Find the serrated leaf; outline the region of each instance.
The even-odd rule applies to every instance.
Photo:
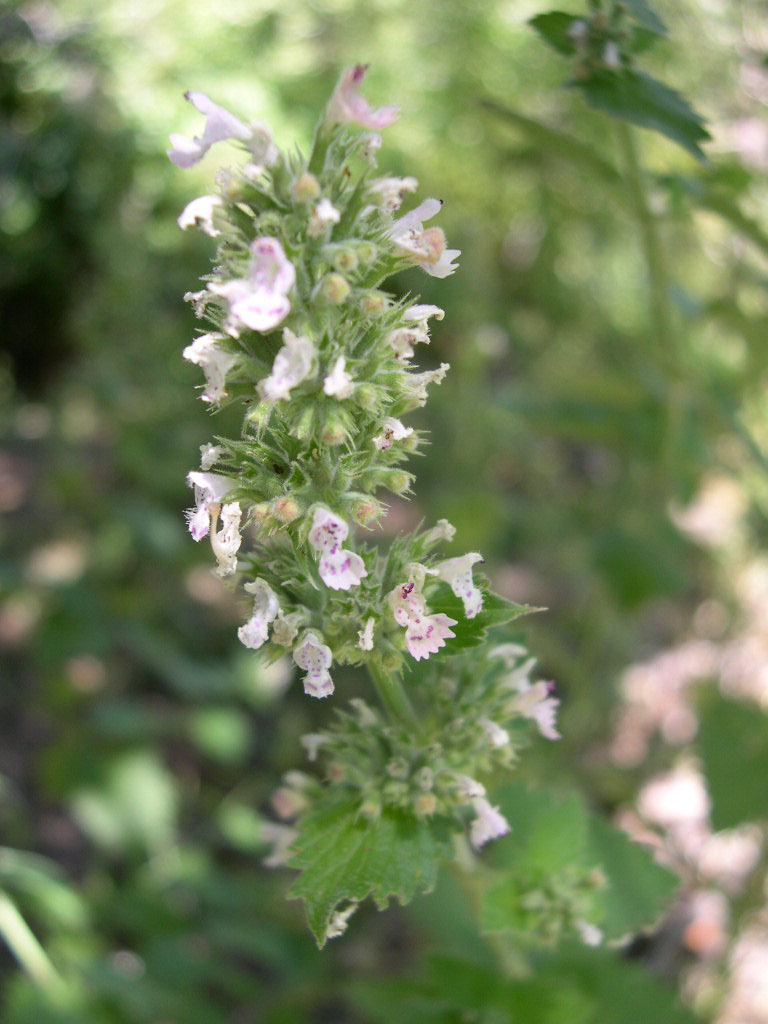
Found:
[[[544,41],[559,53],[569,56],[576,54],[576,49],[570,31],[574,23],[585,19],[560,11],[551,11],[534,17],[528,22],[539,34]]]
[[[768,717],[757,708],[727,700],[711,692],[701,703],[699,741],[704,764],[704,772],[712,804],[711,813],[713,827],[717,830],[736,827],[748,821],[765,820],[768,816]]]
[[[626,6],[633,18],[646,29],[659,35],[667,34],[667,30],[663,21],[649,5],[645,0],[625,0]]]
[[[590,106],[617,119],[626,121],[657,132],[677,143],[698,159],[706,160],[700,144],[710,138],[701,118],[680,94],[643,72],[631,69],[624,69],[616,71],[595,72],[587,80],[570,83],[581,90]]]
[[[480,645],[485,639],[489,629],[499,625],[507,624],[524,615],[544,610],[531,606],[517,604],[489,591],[483,592],[483,608],[472,620],[465,616],[463,603],[450,590],[447,585],[437,593],[429,596],[429,609],[432,614],[443,613],[457,621],[451,628],[456,637],[446,642],[446,652],[453,652]]]
[[[497,846],[491,857],[493,865],[503,871],[483,894],[480,922],[486,931],[532,932],[542,923],[527,909],[526,896],[530,890],[541,884],[551,885],[558,875],[575,879],[599,868],[605,877],[605,885],[587,895],[584,906],[589,908],[589,919],[599,926],[608,939],[619,938],[652,922],[658,917],[679,883],[675,876],[655,863],[650,852],[604,820],[590,813],[581,798],[574,794],[563,800],[549,791],[532,791],[518,783],[508,786],[500,795],[501,809],[513,828],[511,836]]]
[[[404,905],[419,893],[428,892],[434,887],[440,861],[450,853],[450,829],[444,820],[423,820],[399,810],[386,808],[377,821],[369,821],[359,815],[359,801],[347,799],[327,800],[299,823],[299,836],[293,844],[289,866],[300,869],[302,873],[290,889],[288,897],[304,899],[308,921],[320,948],[325,944],[330,920],[337,906],[344,901],[360,902],[370,895],[382,910],[393,897]]]
[[[601,818],[591,816],[589,827],[589,854],[603,869],[607,882],[606,887],[597,893],[596,899],[601,911],[599,926],[607,939],[620,938],[654,922],[660,915],[679,885],[679,879],[666,869],[656,863],[649,849],[631,840],[622,832]]]

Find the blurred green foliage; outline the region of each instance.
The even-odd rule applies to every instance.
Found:
[[[645,778],[671,764],[675,753],[656,736],[644,761],[627,767],[605,754],[620,707],[619,677],[626,666],[688,636],[702,603],[717,600],[732,631],[740,625],[732,578],[747,557],[759,557],[768,509],[766,383],[766,140],[756,100],[765,77],[765,10],[756,0],[721,7],[659,2],[669,35],[641,57],[645,68],[687,96],[706,117],[714,140],[701,164],[657,134],[628,135],[569,88],[567,58],[547,49],[526,21],[547,8],[535,2],[407,4],[402,0],[264,0],[18,3],[0,13],[0,300],[4,329],[0,371],[0,660],[0,887],[12,909],[0,915],[0,999],[6,1024],[99,1024],[418,1020],[624,1021],[686,1020],[670,991],[615,951],[561,948],[539,951],[531,976],[507,978],[466,920],[466,898],[449,878],[410,912],[358,913],[352,934],[318,954],[281,877],[259,866],[270,795],[316,716],[279,665],[266,669],[236,644],[242,610],[211,575],[183,527],[184,476],[212,431],[193,390],[198,376],[179,358],[194,325],[182,302],[210,255],[204,240],[178,233],[174,220],[186,201],[207,189],[211,165],[180,175],[164,158],[167,133],[192,125],[181,94],[190,87],[306,146],[312,122],[343,64],[371,60],[370,97],[404,105],[400,122],[389,131],[382,172],[416,174],[424,194],[443,197],[448,241],[463,248],[460,272],[447,283],[404,273],[399,285],[447,308],[427,359],[449,359],[453,370],[422,415],[434,445],[419,469],[415,503],[393,508],[391,523],[446,516],[456,525],[463,549],[481,549],[502,594],[550,610],[525,622],[525,633],[563,699],[562,743],[526,757],[530,781],[581,794],[566,804],[604,816],[631,803]],[[717,828],[765,819],[766,714],[711,690],[702,697],[701,733],[688,752],[703,759]],[[716,473],[738,486],[747,510],[740,549],[714,549],[681,532],[673,516]],[[748,917],[760,903],[757,886],[738,912]],[[17,969],[20,948],[42,974]],[[350,673],[338,689],[353,695],[361,683]]]

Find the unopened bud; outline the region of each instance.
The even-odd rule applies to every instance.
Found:
[[[402,661],[401,657],[393,651],[386,651],[380,656],[383,669],[388,672],[396,672],[400,670]]]
[[[305,441],[311,437],[313,432],[315,413],[315,408],[309,404],[302,412],[298,420],[293,427],[291,432],[298,440]]]
[[[389,307],[389,303],[387,298],[383,293],[376,291],[371,291],[363,295],[360,301],[360,309],[365,316],[372,317],[377,317],[384,313]]]
[[[414,802],[414,811],[418,817],[428,817],[435,813],[437,802],[434,794],[427,792],[418,795]]]
[[[315,176],[309,172],[303,172],[295,181],[291,187],[291,193],[294,199],[299,202],[308,202],[317,198],[320,194],[320,186]]]
[[[300,510],[296,501],[291,496],[284,496],[276,500],[272,505],[272,513],[274,517],[284,524],[288,524],[296,520],[300,514]]]
[[[380,802],[373,797],[368,797],[363,803],[360,808],[360,814],[369,821],[375,821],[380,817],[382,808]]]
[[[378,390],[375,386],[368,383],[363,383],[357,386],[353,399],[358,406],[365,410],[370,411],[374,410],[379,404],[379,395]]]
[[[362,499],[354,506],[352,514],[355,521],[359,524],[365,526],[380,516],[382,512],[382,508],[380,504],[372,499]]]
[[[339,274],[330,274],[323,281],[321,287],[321,292],[324,298],[331,303],[337,305],[343,303],[349,295],[350,287],[346,279]]]
[[[331,261],[336,270],[344,274],[352,273],[358,267],[358,258],[353,248],[341,247],[332,253]]]
[[[434,774],[431,768],[424,766],[416,773],[415,778],[416,785],[421,789],[427,792],[432,789],[434,782]]]
[[[380,471],[380,484],[395,494],[401,495],[408,491],[413,480],[412,474],[395,469]]]
[[[270,515],[271,509],[269,504],[265,502],[262,502],[250,507],[250,515],[255,525],[260,526],[264,524]]]
[[[404,758],[399,757],[391,760],[387,763],[386,768],[387,773],[391,778],[402,780],[407,778],[409,774],[409,766]]]
[[[360,262],[366,265],[369,265],[375,261],[378,253],[377,247],[373,243],[367,242],[362,242],[357,247],[357,254]]]
[[[340,419],[332,413],[326,420],[320,435],[321,442],[325,445],[337,445],[343,443],[346,437],[346,430]]]

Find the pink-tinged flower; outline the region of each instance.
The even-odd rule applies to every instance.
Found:
[[[478,849],[490,840],[504,836],[511,831],[511,827],[497,807],[493,807],[483,796],[473,799],[473,806],[477,816],[472,822],[470,828],[470,838],[473,846]]]
[[[269,586],[263,579],[258,578],[245,584],[245,590],[253,595],[254,599],[253,611],[249,620],[242,626],[238,628],[237,634],[239,639],[247,648],[258,649],[265,643],[268,638],[269,625],[274,622],[280,611],[277,597]]]
[[[305,671],[304,682],[304,691],[307,695],[319,698],[327,697],[334,692],[334,685],[328,670],[332,663],[332,653],[329,647],[322,643],[321,637],[316,633],[307,631],[299,644],[293,651],[293,657],[297,666]]]
[[[324,379],[323,390],[326,395],[342,400],[349,398],[354,393],[355,387],[353,379],[346,370],[346,361],[344,356],[338,356],[330,372]]]
[[[190,487],[194,487],[195,501],[196,507],[187,511],[186,516],[189,530],[194,540],[199,543],[209,532],[211,521],[211,510],[216,506],[216,511],[226,495],[234,488],[236,482],[229,478],[220,474],[192,471],[187,476],[187,482]]]
[[[349,528],[346,522],[325,508],[319,506],[315,511],[308,539],[311,547],[320,555],[318,566],[320,577],[329,588],[336,590],[348,590],[353,586],[359,585],[362,578],[368,575],[363,559],[355,553],[345,549],[341,545],[348,535]]]
[[[202,136],[190,139],[178,134],[171,134],[170,139],[172,148],[167,151],[170,160],[178,167],[186,169],[199,162],[211,146],[218,142],[233,139],[249,140],[252,135],[251,129],[233,115],[213,102],[205,93],[190,91],[185,94],[185,98],[194,105],[197,110],[206,116],[205,128]]]
[[[315,355],[315,347],[311,340],[303,336],[297,336],[287,327],[283,332],[283,345],[275,357],[271,374],[260,382],[259,390],[263,398],[269,402],[289,399],[290,391],[309,376]]]
[[[365,626],[363,630],[358,631],[359,640],[357,646],[360,650],[367,651],[373,650],[374,645],[373,640],[374,634],[375,620],[373,617],[369,617],[366,622]]]
[[[478,781],[466,775],[457,773],[455,776],[458,788],[458,795],[465,799],[474,799],[480,797],[484,797],[486,793],[485,787]]]
[[[218,526],[218,505],[212,506],[210,512],[211,546],[217,561],[217,572],[221,577],[230,575],[236,571],[237,565],[237,553],[241,545],[242,539],[240,532],[240,525],[242,512],[238,501],[222,505],[221,512],[222,525],[219,531]]]
[[[508,732],[496,723],[487,718],[481,718],[479,721],[486,739],[490,747],[497,750],[510,744],[510,736]]]
[[[371,109],[359,90],[368,69],[368,65],[357,65],[348,69],[342,76],[330,100],[325,117],[326,124],[331,125],[339,123],[356,123],[363,127],[377,132],[392,124],[398,116],[400,106],[388,106],[375,110]]]
[[[556,714],[560,701],[551,694],[550,684],[540,681],[535,684],[520,688],[518,694],[510,705],[510,710],[515,711],[524,717],[534,720],[541,735],[550,740],[557,740],[561,738],[556,726]]]
[[[317,238],[325,234],[326,230],[339,222],[341,217],[339,210],[335,208],[329,200],[324,196],[312,211],[307,230],[309,237],[313,238]]]
[[[388,234],[401,253],[409,258],[433,277],[444,278],[455,272],[457,266],[452,262],[461,254],[460,250],[446,249],[445,233],[439,228],[424,229],[423,222],[432,218],[440,211],[443,202],[429,197],[416,208],[395,221]]]
[[[479,553],[473,552],[465,555],[444,561],[436,566],[438,574],[445,582],[449,583],[454,594],[463,601],[466,618],[474,618],[482,608],[483,599],[481,591],[474,585],[472,574],[472,565],[484,560]]]
[[[290,859],[290,848],[299,835],[298,829],[288,826],[263,820],[260,824],[259,840],[272,845],[272,851],[260,862],[265,866],[271,868],[284,866]]]
[[[247,278],[209,284],[209,291],[224,298],[229,303],[229,315],[223,329],[236,338],[242,325],[254,331],[267,332],[277,326],[287,315],[291,307],[287,296],[295,282],[295,270],[292,263],[287,259],[279,241],[271,236],[254,239],[250,248],[252,257]]]
[[[383,177],[372,182],[369,186],[369,190],[373,195],[380,207],[391,212],[399,209],[406,194],[415,192],[419,186],[416,178],[410,177]]]
[[[198,227],[205,233],[211,237],[218,237],[222,232],[215,228],[213,221],[214,209],[222,205],[222,201],[220,197],[213,195],[206,195],[193,200],[186,206],[177,220],[178,225],[183,231],[193,227]]]
[[[222,349],[217,343],[224,340],[224,335],[209,333],[197,337],[192,344],[184,349],[182,354],[184,359],[200,367],[204,372],[206,379],[206,388],[201,397],[203,401],[217,405],[227,396],[226,387],[226,376],[237,362],[237,357]]]
[[[405,427],[400,420],[392,417],[386,417],[382,425],[382,433],[373,438],[373,443],[377,450],[382,451],[389,449],[392,445],[393,441],[403,440],[413,434],[413,428]]]
[[[389,594],[388,601],[396,622],[406,629],[406,647],[415,660],[426,658],[445,646],[445,640],[455,636],[450,627],[456,624],[455,620],[443,614],[429,614],[418,580],[411,579],[408,583],[399,585]]]

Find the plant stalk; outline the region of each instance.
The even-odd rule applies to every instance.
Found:
[[[14,903],[4,892],[0,889],[0,934],[19,963],[33,981],[42,989],[50,993],[63,991],[64,983],[38,940],[31,930]]]
[[[378,661],[372,660],[367,665],[370,676],[381,702],[391,716],[402,724],[408,725],[415,731],[420,731],[420,724],[417,716],[398,674],[384,669]]]

